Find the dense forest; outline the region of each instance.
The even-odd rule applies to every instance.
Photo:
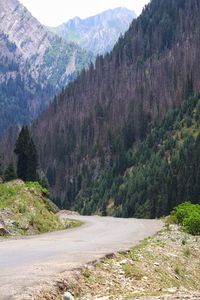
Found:
[[[151,129],[144,141],[139,143],[134,149],[130,149],[121,153],[119,157],[112,162],[112,166],[106,167],[99,178],[95,182],[90,178],[85,186],[77,196],[75,208],[85,214],[97,212],[104,215],[111,214],[116,216],[131,217],[141,217],[154,218],[169,214],[173,207],[181,203],[189,200],[195,203],[200,203],[200,101],[200,97],[193,97],[183,103],[180,109],[173,110],[168,113],[164,120]],[[126,144],[125,134],[123,136],[124,144]]]
[[[200,92],[200,73],[197,61],[200,61],[200,41],[199,37],[200,27],[200,0],[189,1],[185,0],[152,0],[138,19],[133,21],[127,33],[121,37],[111,53],[97,58],[95,64],[91,64],[88,71],[83,70],[76,80],[68,85],[49,107],[37,120],[32,127],[32,131],[38,150],[41,167],[48,177],[54,199],[62,207],[73,207],[80,190],[84,191],[87,187],[90,180],[97,180],[105,168],[112,168],[113,161],[118,162],[115,174],[123,172],[125,163],[122,158],[127,151],[143,140],[157,121],[163,119],[167,111],[177,108],[181,105],[182,101]]]

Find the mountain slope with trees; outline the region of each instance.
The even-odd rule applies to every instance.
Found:
[[[62,219],[56,214],[59,210],[48,198],[48,191],[39,184],[30,182],[25,183],[21,180],[16,180],[4,183],[0,183],[0,236],[11,236],[30,235],[53,231],[56,231],[79,226],[83,223],[79,221],[68,219]]]
[[[111,9],[103,12],[97,15],[84,19],[77,17],[72,19],[56,28],[49,28],[54,32],[69,42],[74,42],[78,44],[83,48],[91,52],[96,55],[104,54],[107,52],[111,51],[114,45],[117,41],[120,35],[127,31],[129,26],[132,21],[136,16],[134,12],[128,9],[123,7],[118,7],[120,8]]]
[[[180,109],[174,110],[168,113],[164,120],[155,127],[151,131],[143,142],[139,143],[135,149],[130,149],[126,152],[122,153],[118,161],[114,159],[112,167],[105,168],[101,175],[95,182],[91,181],[87,185],[79,194],[76,200],[76,208],[82,211],[82,213],[91,213],[98,212],[105,215],[109,214],[126,217],[137,217],[154,218],[169,214],[172,208],[183,202],[191,200],[194,203],[200,203],[200,159],[199,155],[200,151],[200,98],[196,97],[184,102]],[[119,162],[124,163],[120,173],[117,171]]]
[[[197,94],[200,89],[200,74],[197,62],[200,60],[200,40],[199,36],[200,28],[200,0],[185,1],[161,0],[152,0],[138,19],[133,21],[128,31],[118,42],[111,53],[97,58],[95,65],[91,64],[88,71],[83,71],[75,82],[71,83],[39,118],[35,123],[32,130],[38,150],[41,165],[49,180],[55,201],[60,205],[68,208],[74,205],[76,196],[81,189],[87,188],[89,182],[97,179],[105,167],[112,168],[113,161],[117,162],[115,174],[123,172],[125,163],[121,157],[140,140],[144,139],[152,126],[159,120],[163,119],[167,111],[180,106],[184,99],[188,99],[190,95]]]
[[[14,125],[26,123],[32,119],[31,114],[30,107],[31,103],[38,103],[40,97],[41,97],[40,101],[44,101],[44,98],[41,91],[41,87],[34,81],[32,77],[28,77],[26,81],[24,76],[20,70],[20,53],[17,48],[16,44],[11,42],[8,37],[2,32],[0,32],[0,136],[5,132],[12,126]]]
[[[17,0],[2,1],[0,3],[0,108],[0,136],[7,130],[9,126],[14,126],[24,124],[36,117],[47,105],[56,93],[60,92],[63,87],[76,77],[83,67],[87,67],[93,56],[73,43],[68,43],[49,31],[36,20],[22,4]]]

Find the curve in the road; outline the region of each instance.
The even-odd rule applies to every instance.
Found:
[[[69,216],[73,218],[81,219],[84,223],[81,227],[74,229],[46,234],[39,236],[22,239],[10,240],[4,240],[0,242],[0,300],[11,299],[15,295],[19,293],[26,288],[32,287],[58,273],[75,267],[79,267],[87,263],[100,258],[107,254],[127,250],[146,237],[154,234],[162,228],[163,224],[160,220],[118,219],[117,218],[92,216],[93,217],[79,216]],[[62,217],[70,217],[63,215]]]

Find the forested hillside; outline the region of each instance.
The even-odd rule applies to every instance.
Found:
[[[63,87],[76,77],[83,67],[87,67],[93,56],[86,51],[81,49],[78,45],[64,41],[56,35],[47,31],[45,27],[40,24],[18,0],[9,0],[5,1],[1,0],[0,3],[0,108],[0,137],[10,127],[12,127],[23,124],[35,117],[43,110],[52,99],[56,93],[60,92]]]
[[[104,214],[111,214],[117,216],[154,218],[169,214],[172,208],[183,202],[190,200],[194,203],[200,203],[200,101],[200,97],[194,97],[184,102],[180,109],[173,110],[169,112],[162,122],[152,129],[144,141],[135,146],[135,149],[130,149],[126,152],[122,152],[118,160],[114,160],[111,167],[106,167],[99,178],[95,182],[90,180],[80,193],[76,199],[76,208],[83,213],[91,213],[98,212]],[[121,165],[120,172],[118,168],[119,162]]]
[[[97,58],[95,65],[91,64],[88,71],[83,71],[74,83],[70,84],[55,100],[47,111],[34,124],[33,131],[39,152],[41,165],[49,180],[54,198],[61,206],[68,207],[73,206],[76,196],[81,189],[85,189],[90,181],[98,178],[105,167],[112,168],[113,161],[117,162],[116,174],[120,174],[124,170],[123,155],[139,141],[144,139],[155,122],[162,119],[168,110],[178,107],[184,99],[188,99],[190,95],[197,94],[200,89],[200,71],[197,63],[200,59],[200,40],[199,36],[200,28],[200,0],[189,1],[185,0],[178,1],[170,0],[153,0],[138,19],[134,20],[129,30],[118,42],[111,53]]]

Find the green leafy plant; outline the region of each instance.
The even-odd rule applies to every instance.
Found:
[[[175,223],[176,223],[183,226],[183,229],[187,232],[194,235],[199,235],[200,233],[200,205],[198,204],[193,204],[190,202],[186,202],[182,204],[181,204],[175,208],[174,209],[172,212],[172,218],[174,222]]]

